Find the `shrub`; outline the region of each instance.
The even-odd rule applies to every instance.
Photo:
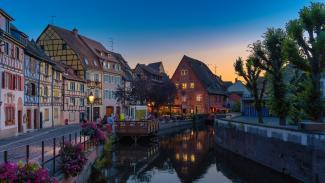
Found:
[[[72,176],[74,177],[78,175],[82,170],[87,161],[87,159],[84,152],[81,144],[73,145],[70,143],[65,143],[65,144],[61,146],[60,152],[59,152],[62,163],[62,169],[65,175],[68,176]]]
[[[83,124],[82,125],[82,134],[90,137],[90,140],[97,142],[95,143],[100,143],[105,142],[106,138],[107,138],[105,133],[99,128],[97,127],[96,123],[85,123]]]
[[[47,169],[42,168],[36,163],[29,163],[25,164],[21,162],[17,163],[19,164],[13,163],[6,163],[0,164],[0,182],[3,183],[23,183],[27,182],[34,183],[56,183],[59,182],[55,179],[50,177]]]

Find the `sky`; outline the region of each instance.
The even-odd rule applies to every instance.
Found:
[[[15,19],[14,24],[32,39],[36,39],[49,23],[71,30],[76,27],[81,34],[101,42],[109,49],[122,54],[132,68],[138,63],[147,63],[162,61],[168,75],[172,75],[184,54],[204,62],[218,75],[222,75],[222,80],[234,81],[236,77],[233,67],[235,60],[240,56],[244,58],[248,55],[247,46],[253,42],[259,40],[268,27],[283,28],[288,20],[298,18],[298,12],[302,7],[310,4],[311,0],[91,0],[0,0],[0,6]]]

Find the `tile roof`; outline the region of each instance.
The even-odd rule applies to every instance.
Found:
[[[84,67],[94,69],[101,69],[101,64],[97,63],[95,65],[94,61],[97,60],[96,57],[97,55],[94,54],[85,43],[82,39],[80,35],[76,32],[71,31],[63,28],[52,25],[48,25],[48,27],[53,29],[67,44],[70,48],[76,52],[81,58],[82,60],[82,65],[83,63]],[[89,64],[85,63],[85,58],[87,59],[88,63]]]
[[[206,89],[210,94],[226,94],[221,78],[213,74],[206,64],[200,61],[184,55],[181,61],[182,62],[186,62],[190,66],[194,73],[198,78]]]
[[[26,53],[32,56],[37,58],[42,61],[45,61],[53,65],[55,64],[55,63],[51,58],[47,56],[43,50],[38,46],[34,40],[28,41],[30,40],[27,40],[27,44],[25,50]]]
[[[160,72],[160,67],[162,64],[161,60],[160,62],[151,63],[147,65],[149,67]]]

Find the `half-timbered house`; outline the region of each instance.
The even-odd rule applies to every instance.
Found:
[[[63,76],[64,83],[63,86],[63,93],[64,103],[63,107],[64,121],[67,124],[78,123],[84,119],[85,117],[86,101],[86,97],[85,82],[83,79],[76,75],[72,69],[66,67]]]
[[[55,61],[59,62],[71,67],[76,75],[83,79],[87,81],[87,91],[88,95],[92,92],[95,96],[95,101],[93,105],[93,115],[94,119],[100,116],[100,112],[103,104],[102,97],[103,88],[102,85],[102,67],[100,62],[98,58],[89,48],[81,37],[76,28],[71,31],[52,25],[48,25],[38,38],[37,42],[40,46],[46,53],[50,57]],[[90,111],[90,105],[87,101],[87,111]]]
[[[63,105],[63,91],[62,93],[63,87],[63,77],[62,75],[65,70],[60,65],[55,63],[55,64],[52,68],[52,92],[52,120],[54,124],[54,126],[61,125],[63,125],[63,115],[62,111]]]
[[[25,105],[24,114],[25,120],[26,122],[26,126],[27,130],[36,129],[40,128],[39,117],[39,77],[40,79],[39,73],[39,69],[40,61],[42,58],[42,54],[38,53],[41,51],[38,47],[34,41],[27,41],[27,45],[25,50],[24,63],[24,99],[24,107]]]
[[[23,50],[26,44],[27,36],[11,24],[13,18],[8,14],[4,10],[0,9],[0,78],[1,85],[0,94],[0,138],[16,135],[17,133],[21,133],[25,130],[25,125],[23,122],[24,94],[24,81],[23,72],[24,52]]]

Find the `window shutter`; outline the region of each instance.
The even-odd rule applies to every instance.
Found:
[[[19,79],[15,76],[17,75],[12,75],[12,90],[18,89],[17,88],[17,84],[16,86],[17,83],[17,79]]]
[[[24,53],[23,49],[19,48],[20,51],[18,52],[20,52],[19,57],[20,57],[19,60],[22,61],[24,60]]]
[[[20,91],[23,91],[24,89],[24,77],[20,76],[20,82],[21,80],[20,85]]]

